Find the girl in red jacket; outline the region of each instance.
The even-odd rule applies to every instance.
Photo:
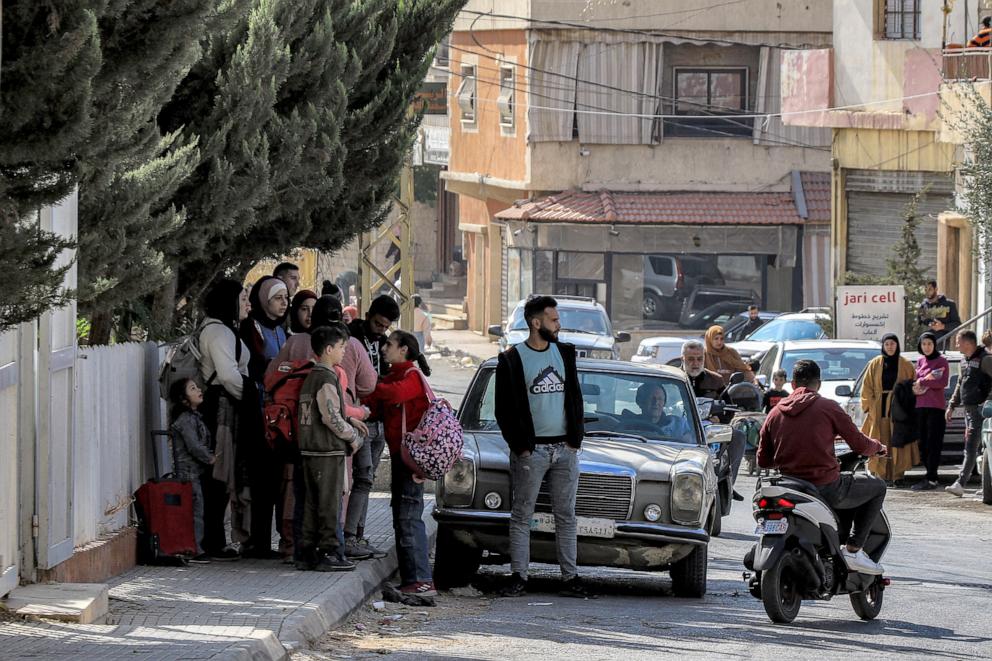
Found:
[[[402,460],[401,447],[403,431],[414,431],[430,404],[422,379],[430,375],[430,368],[416,338],[410,332],[396,331],[390,335],[383,352],[383,358],[390,366],[390,372],[380,381],[375,390],[364,402],[374,411],[378,411],[384,423],[385,437],[390,452],[392,472],[391,501],[394,529],[401,581],[400,592],[425,596],[436,596],[429,560],[426,527],[423,521],[424,495],[423,480],[418,478]]]

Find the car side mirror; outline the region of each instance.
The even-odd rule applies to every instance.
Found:
[[[838,386],[835,390],[835,395],[841,397],[851,397],[853,393],[851,386],[845,384],[845,385]]]
[[[630,333],[626,332],[618,332],[615,338],[617,342],[622,343],[631,342],[631,337]]]
[[[499,325],[493,325],[488,327],[488,335],[496,337],[503,337],[504,333],[502,327]]]
[[[730,425],[716,424],[712,424],[706,427],[705,434],[707,444],[722,444],[731,443],[733,436],[733,429]]]
[[[767,388],[768,384],[768,380],[766,375],[759,375],[755,378],[757,382],[761,388]]]

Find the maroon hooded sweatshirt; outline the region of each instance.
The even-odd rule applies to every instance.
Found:
[[[782,474],[801,478],[818,486],[827,485],[839,479],[840,471],[834,448],[835,437],[839,436],[845,440],[850,448],[864,456],[872,456],[884,447],[877,441],[862,434],[838,404],[804,387],[800,387],[776,405],[767,417],[761,429],[756,459],[761,468],[777,468]]]

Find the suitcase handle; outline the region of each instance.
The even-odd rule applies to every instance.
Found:
[[[171,454],[172,448],[172,432],[169,430],[151,430],[150,434],[151,448],[155,477],[157,479],[163,479],[175,476],[173,472],[163,475],[160,471],[158,449],[156,445],[156,439],[164,436],[167,440],[166,445]]]

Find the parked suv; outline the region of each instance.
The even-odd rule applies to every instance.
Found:
[[[658,319],[677,320],[684,300],[697,285],[709,285],[722,286],[726,282],[718,269],[715,259],[703,256],[658,254],[644,256],[644,266],[643,315],[645,319]]]
[[[614,334],[612,325],[604,307],[592,298],[558,295],[553,295],[557,302],[561,328],[559,339],[564,342],[575,344],[579,357],[617,360],[620,356],[619,343],[631,341],[629,333],[622,332]],[[505,329],[499,325],[489,326],[488,334],[499,338],[500,351],[526,340],[529,334],[524,315],[526,299],[518,302],[510,317]]]

